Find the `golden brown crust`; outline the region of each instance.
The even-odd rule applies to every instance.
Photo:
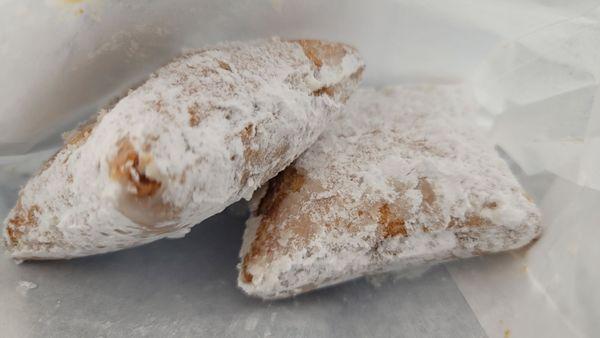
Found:
[[[405,227],[405,220],[392,214],[390,210],[389,204],[385,203],[379,208],[379,217],[378,222],[382,228],[383,238],[393,237],[398,235],[403,236],[407,236],[407,231]]]
[[[91,134],[91,133],[96,126],[98,122],[102,115],[97,115],[82,124],[72,131],[68,133],[63,134],[64,143],[64,147],[68,146],[73,147],[79,147],[84,144]],[[38,173],[39,174],[45,171],[52,165],[55,160],[57,155],[63,149],[60,149],[42,164]],[[63,161],[63,163],[67,161],[68,157]]]
[[[325,94],[331,97],[334,95],[334,88],[332,87],[328,87],[326,86],[313,91],[313,96],[320,96],[324,94]]]
[[[256,233],[256,237],[252,245],[249,253],[243,258],[242,267],[243,278],[248,282],[252,282],[252,275],[247,268],[249,263],[253,258],[273,250],[273,234],[269,229],[274,222],[279,210],[281,204],[290,193],[298,193],[304,184],[305,178],[292,164],[269,182],[267,193],[260,203],[257,210],[257,214],[263,217]]]
[[[23,234],[25,228],[35,226],[37,223],[37,213],[41,212],[39,206],[33,204],[29,209],[24,209],[20,200],[19,200],[15,208],[15,216],[8,220],[8,225],[6,229],[11,245],[16,245]]]
[[[251,170],[255,164],[260,162],[261,156],[261,151],[253,149],[252,144],[252,139],[255,134],[255,127],[253,123],[248,123],[244,128],[239,134],[244,149],[243,153],[244,157],[244,167],[240,176],[240,182],[242,186],[245,185],[250,177]]]
[[[110,178],[119,182],[126,187],[134,186],[136,197],[149,197],[155,194],[161,187],[161,182],[148,177],[145,173],[145,168],[153,159],[148,155],[140,157],[138,153],[133,147],[132,143],[127,139],[122,139],[118,144],[118,150],[116,156],[109,162],[110,170]]]
[[[152,162],[152,156],[147,153],[140,153],[135,150],[132,144],[126,137],[119,141],[117,154],[109,162],[110,178],[118,182],[124,188],[117,200],[117,209],[137,224],[143,227],[146,232],[154,234],[163,234],[175,231],[181,227],[176,223],[181,210],[163,201],[160,193],[162,186],[162,182],[147,175],[147,168]]]
[[[315,40],[297,40],[293,41],[296,42],[303,48],[304,52],[308,59],[312,61],[315,66],[319,69],[322,67],[323,63],[321,59],[317,55],[317,50],[318,42],[317,44]]]
[[[76,129],[70,133],[65,135],[65,145],[79,145],[86,141],[97,124],[99,119],[95,116],[82,124]]]
[[[327,64],[339,64],[347,52],[345,48],[350,48],[354,50],[351,46],[335,43],[331,43],[319,40],[303,39],[299,40],[292,40],[300,45],[308,59],[312,61],[315,66],[319,69],[327,62]]]
[[[423,201],[427,206],[432,207],[436,201],[436,197],[432,187],[429,181],[426,177],[420,177],[418,183],[417,188],[421,191],[422,195]]]
[[[189,121],[190,126],[194,127],[198,125],[201,121],[202,120],[200,116],[201,112],[200,111],[200,106],[196,103],[188,107]]]
[[[263,216],[265,222],[276,214],[281,203],[285,199],[289,193],[298,192],[303,186],[305,179],[304,175],[300,174],[296,168],[292,165],[287,168],[279,175],[270,182],[267,193],[260,203],[257,211],[259,216]]]
[[[26,210],[22,206],[21,196],[19,196],[15,209],[15,215],[7,221],[6,232],[10,241],[9,245],[15,246],[19,243],[20,239],[24,233],[24,229],[28,227],[36,227],[38,222],[36,214],[41,212],[40,206],[34,204]],[[47,170],[53,164],[56,159],[58,154],[66,147],[80,147],[85,143],[98,123],[103,118],[103,110],[99,114],[92,117],[72,131],[68,133],[63,134],[64,144],[63,148],[56,152],[42,164],[37,174],[38,175]],[[72,176],[66,179],[72,181]],[[62,161],[67,162],[68,157]]]
[[[348,50],[356,51],[356,49],[345,44],[333,43],[317,40],[304,39],[302,40],[290,40],[300,45],[308,59],[313,63],[318,71],[323,65],[340,64],[343,58],[348,52]],[[313,91],[312,96],[320,96],[325,94],[331,97],[344,93],[342,85],[338,85],[334,86],[325,86]],[[361,80],[365,67],[361,66],[349,77],[353,81]],[[344,104],[350,96],[346,95],[339,98],[340,100]]]
[[[478,215],[470,214],[465,216],[465,220],[460,220],[456,218],[452,218],[448,224],[447,228],[476,228],[480,227],[493,226],[490,221]]]
[[[216,61],[218,62],[219,67],[223,69],[231,72],[232,70],[229,64],[226,63],[220,60]]]

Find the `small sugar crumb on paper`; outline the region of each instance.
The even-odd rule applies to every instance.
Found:
[[[23,280],[19,281],[17,285],[16,290],[23,295],[27,295],[29,291],[37,288],[39,286],[38,285],[34,283],[29,281],[28,281]]]

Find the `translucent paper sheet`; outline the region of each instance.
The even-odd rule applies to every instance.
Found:
[[[596,268],[600,250],[596,242],[600,235],[600,115],[598,79],[600,75],[600,13],[596,1],[485,0],[427,1],[232,1],[112,1],[8,0],[0,2],[0,214],[3,218],[15,200],[19,185],[60,142],[59,134],[78,123],[186,48],[193,48],[223,40],[240,40],[274,35],[323,38],[345,41],[359,47],[367,62],[366,83],[372,85],[457,80],[471,83],[482,109],[480,122],[505,154],[524,186],[538,202],[543,212],[545,232],[540,240],[525,251],[453,263],[446,267],[488,337],[550,337],[597,336],[600,331],[600,293],[595,289],[600,283],[600,270]]]
[[[585,10],[579,15],[567,16],[498,45],[472,79],[473,87],[491,122],[491,134],[498,144],[523,171],[516,170],[526,188],[535,195],[544,216],[545,232],[541,239],[527,251],[452,265],[449,270],[484,327],[491,332],[501,332],[503,327],[519,335],[555,337],[576,336],[596,336],[600,330],[600,294],[596,290],[600,277],[597,261],[600,251],[597,241],[600,229],[600,110],[598,103],[600,66],[597,56],[600,44],[600,11],[596,6]]]

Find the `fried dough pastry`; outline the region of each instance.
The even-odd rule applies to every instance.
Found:
[[[16,205],[5,220],[4,241],[9,253],[16,259],[46,259],[67,258],[107,252],[143,244],[162,238],[183,236],[193,226],[243,197],[249,198],[255,189],[282,170],[313,143],[338,112],[360,80],[364,65],[356,50],[346,45],[315,40],[283,40],[275,38],[242,43],[228,43],[187,53],[156,71],[146,82],[123,97],[111,108],[99,113],[97,117],[66,136],[65,144],[22,189]]]
[[[421,265],[519,248],[532,241],[541,231],[539,211],[491,145],[473,126],[472,115],[475,107],[460,86],[402,86],[382,90],[364,89],[357,91],[346,106],[344,114],[302,155],[289,167],[256,193],[252,201],[253,214],[249,221],[244,235],[238,284],[248,294],[266,299],[281,298],[349,280],[363,275],[410,268]]]

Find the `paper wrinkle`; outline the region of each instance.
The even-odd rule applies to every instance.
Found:
[[[600,231],[598,226],[600,193],[595,190],[581,187],[569,181],[545,174],[532,180],[547,176],[554,177],[540,202],[540,206],[546,221],[545,233],[529,250],[451,264],[448,268],[470,305],[478,315],[481,323],[491,337],[501,337],[500,321],[517,336],[564,337],[594,337],[598,330],[600,296],[596,291],[600,273],[596,267],[600,249],[596,244]]]
[[[598,190],[600,186],[600,152],[592,151],[598,144],[598,128],[591,122],[600,120],[600,110],[596,103],[599,90],[600,69],[597,59],[600,43],[600,11],[597,6],[583,16],[557,22],[524,36],[519,40],[507,43],[496,50],[486,62],[474,79],[476,95],[489,114],[496,117],[492,132],[498,144],[530,175],[546,171],[554,173],[579,185]]]
[[[448,4],[408,0],[380,1],[348,6],[339,1],[279,2],[275,11],[269,3],[221,1],[208,11],[200,1],[181,1],[140,6],[132,3],[132,10],[117,6],[89,4],[89,15],[75,18],[72,13],[50,6],[6,4],[0,16],[18,14],[9,20],[0,20],[0,55],[5,62],[0,71],[0,79],[20,79],[2,87],[0,104],[0,219],[14,203],[18,188],[52,151],[33,153],[32,147],[60,132],[137,82],[186,47],[196,47],[226,39],[243,39],[276,34],[295,37],[305,36],[343,40],[357,46],[367,62],[366,80],[372,84],[392,84],[430,78],[461,78],[471,81],[475,96],[483,107],[480,124],[489,126],[491,135],[504,152],[518,164],[517,173],[525,187],[541,206],[545,227],[543,237],[524,254],[496,256],[456,263],[448,268],[489,337],[503,337],[507,328],[515,336],[543,336],[548,337],[593,336],[600,331],[600,292],[600,270],[596,267],[600,249],[596,242],[600,235],[600,60],[600,11],[596,0],[565,1],[548,4],[539,0],[516,1],[458,0]],[[178,20],[169,20],[170,13],[177,13]],[[178,13],[164,8],[186,8]],[[19,153],[31,153],[25,156],[1,156]],[[31,55],[33,62],[22,62]]]
[[[597,207],[600,203],[600,110],[598,104],[600,69],[597,56],[600,51],[600,11],[596,5],[592,10],[581,16],[558,21],[498,47],[484,63],[473,80],[475,94],[491,123],[491,134],[497,143],[523,171],[519,174],[526,187],[535,175],[548,177],[550,188],[538,189],[531,187],[541,207],[545,226],[542,237],[526,254],[503,261],[490,257],[482,261],[486,268],[468,262],[450,269],[459,287],[478,316],[483,327],[490,336],[501,336],[501,329],[490,314],[506,317],[503,322],[510,327],[515,336],[539,335],[552,337],[569,336],[592,336],[600,330],[599,317],[600,298],[595,290],[600,278],[595,260],[600,254],[596,241],[600,233],[600,214]],[[486,295],[487,291],[508,296],[500,305],[494,304]],[[506,309],[527,310],[527,319],[511,318]],[[515,289],[529,284],[533,291],[524,293]],[[520,265],[526,273],[520,277],[516,271]],[[491,280],[490,275],[500,276]]]
[[[595,335],[600,328],[600,324],[597,320],[600,316],[600,294],[596,291],[600,276],[600,272],[597,268],[597,260],[600,255],[600,248],[597,244],[597,240],[600,236],[600,211],[598,207],[600,203],[600,192],[592,189],[580,187],[565,180],[557,179],[541,204],[543,210],[555,209],[559,210],[552,219],[547,219],[547,227],[545,235],[528,257],[531,272],[543,286],[565,316],[569,318],[580,331],[589,336]]]

